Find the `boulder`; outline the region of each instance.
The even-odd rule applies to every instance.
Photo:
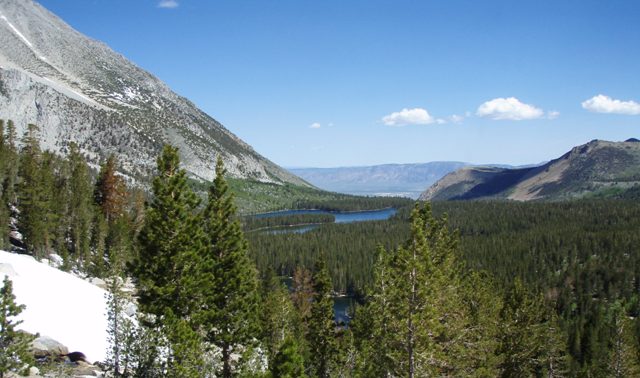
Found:
[[[95,277],[90,277],[92,278],[88,278],[87,281],[94,285],[99,287],[105,290],[107,290],[107,283],[102,279]]]
[[[40,376],[40,371],[37,367],[33,366],[32,365],[29,369],[29,376]]]
[[[37,359],[42,359],[50,357],[56,358],[61,355],[69,353],[68,348],[59,342],[49,337],[45,336],[40,336],[33,341],[31,347],[33,355]]]
[[[77,361],[76,364],[78,365],[73,368],[73,377],[100,377],[104,376],[104,374],[99,367],[90,364],[83,361]]]

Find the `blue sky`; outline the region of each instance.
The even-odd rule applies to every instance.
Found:
[[[328,167],[452,160],[479,163],[527,164],[549,160],[590,139],[622,140],[640,136],[640,1],[625,0],[481,1],[327,0],[323,1],[285,0],[43,0],[39,2],[85,35],[98,39],[166,82],[169,86],[198,105],[266,157],[283,166]]]

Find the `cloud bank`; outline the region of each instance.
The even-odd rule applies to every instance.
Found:
[[[640,103],[633,101],[623,101],[616,99],[612,99],[611,97],[600,94],[585,101],[581,104],[583,108],[589,111],[599,113],[606,113],[630,115],[640,115]]]
[[[497,98],[486,102],[480,105],[477,110],[476,116],[488,118],[495,120],[512,120],[516,121],[542,118],[544,115],[544,111],[532,105],[523,103],[513,96],[508,98]]]
[[[415,108],[411,109],[405,108],[400,111],[392,113],[383,117],[382,121],[385,125],[390,126],[419,125],[425,125],[437,122],[437,120],[429,114],[427,110],[422,108]]]
[[[179,4],[176,0],[162,0],[158,3],[158,7],[160,8],[171,9],[176,8],[180,5]]]

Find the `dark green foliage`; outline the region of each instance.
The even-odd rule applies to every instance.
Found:
[[[608,375],[612,377],[635,377],[640,376],[640,348],[638,348],[638,339],[634,332],[633,321],[626,315],[626,311],[621,302],[616,302],[610,308],[608,314],[608,322],[612,329],[611,348],[609,353],[608,370]]]
[[[19,200],[18,204],[21,211],[20,226],[23,233],[27,249],[39,257],[43,257],[51,251],[51,225],[50,221],[51,209],[50,195],[53,191],[50,180],[52,176],[51,167],[43,164],[43,155],[38,142],[38,128],[31,124],[23,138],[23,145],[20,155],[19,186]]]
[[[6,204],[15,204],[17,199],[16,196],[16,187],[18,172],[18,150],[16,146],[17,138],[16,129],[13,121],[9,120],[7,123],[6,131],[3,142],[4,150],[3,157],[5,169],[3,179],[3,184],[2,201]]]
[[[125,310],[127,305],[131,300],[122,289],[123,284],[121,277],[116,274],[108,280],[106,299],[107,299],[107,328],[109,348],[106,363],[113,372],[115,377],[129,377],[136,367],[135,362],[133,357],[136,352],[135,347],[138,336],[138,332],[137,327],[132,320],[125,315]]]
[[[300,348],[295,339],[288,337],[283,342],[274,358],[270,369],[273,378],[305,378],[307,377],[304,370],[304,360],[300,352]]]
[[[501,344],[498,352],[502,355],[501,372],[502,377],[518,377],[534,375],[538,355],[542,346],[538,344],[538,325],[542,322],[544,314],[544,305],[541,298],[534,297],[526,291],[521,280],[517,278],[513,285],[506,295],[503,306],[500,312],[501,328],[500,336]]]
[[[476,299],[491,301],[490,296],[470,294],[462,282],[462,272],[457,261],[457,237],[448,231],[446,219],[434,219],[430,206],[416,206],[411,215],[411,237],[392,253],[380,248],[374,283],[366,308],[356,318],[356,335],[364,339],[359,342],[363,353],[359,367],[363,376],[469,376],[482,369],[487,373],[494,371],[489,356],[495,352],[491,345],[478,345],[478,339],[492,338],[495,327],[485,320],[489,308],[471,305]],[[471,360],[472,355],[477,361]]]
[[[146,214],[147,220],[139,235],[139,254],[131,265],[138,288],[140,311],[154,315],[153,321],[147,324],[153,332],[157,332],[168,341],[166,373],[170,376],[198,376],[197,370],[201,363],[201,341],[190,318],[201,301],[201,290],[198,271],[198,254],[201,249],[198,219],[195,210],[199,202],[197,198],[186,185],[186,172],[180,168],[177,149],[165,145],[162,155],[158,159],[158,173],[153,182],[154,198]]]
[[[70,250],[73,254],[76,260],[83,264],[89,260],[90,254],[91,229],[92,215],[93,211],[92,204],[92,185],[88,167],[77,146],[75,143],[71,143],[68,157],[70,168],[70,175],[68,189],[70,194],[67,218],[69,225],[69,235]]]
[[[603,372],[607,365],[612,331],[605,320],[607,304],[621,298],[630,305],[626,306],[627,316],[638,317],[640,313],[637,297],[640,287],[640,232],[640,204],[636,201],[592,201],[555,203],[467,202],[434,203],[434,214],[448,213],[449,228],[460,230],[460,255],[468,270],[487,271],[492,277],[498,293],[507,288],[515,277],[520,277],[531,293],[543,293],[546,305],[555,308],[562,334],[560,338],[569,354],[570,373],[583,372]],[[409,237],[409,209],[403,208],[389,221],[346,224],[328,224],[303,234],[278,234],[248,233],[252,253],[260,270],[273,266],[281,275],[291,275],[297,265],[310,266],[321,250],[328,249],[328,265],[337,291],[359,294],[373,282],[371,272],[376,260],[376,244],[381,244],[388,250]]]
[[[387,221],[374,221],[345,224],[325,224],[314,230],[302,234],[296,233],[274,234],[259,232],[251,232],[246,235],[249,242],[251,255],[255,260],[259,271],[264,272],[270,268],[275,269],[277,274],[284,276],[293,276],[296,267],[312,268],[323,250],[332,252],[326,254],[327,264],[335,290],[342,293],[362,294],[365,287],[372,283],[372,267],[375,261],[375,253],[378,243],[387,248],[392,248],[407,239],[409,233],[406,220],[395,217]]]
[[[170,346],[171,353],[167,362],[167,368],[165,374],[167,378],[175,377],[192,378],[200,378],[203,374],[202,369],[204,364],[203,359],[204,352],[202,346],[202,341],[200,336],[193,328],[188,319],[179,318],[172,313],[171,309],[167,309],[163,317],[164,327],[164,331]]]
[[[139,253],[131,267],[139,290],[139,301],[142,311],[160,316],[165,314],[166,309],[171,309],[174,316],[181,317],[191,313],[195,304],[193,283],[190,279],[190,271],[198,253],[197,239],[192,236],[198,227],[195,211],[199,201],[186,185],[186,172],[179,168],[177,149],[166,145],[162,154],[158,159],[158,174],[153,181],[154,197],[146,213],[146,222],[139,235]]]
[[[8,202],[4,201],[5,183],[6,182],[9,148],[6,142],[4,126],[4,120],[0,119],[0,248],[4,249],[9,247],[9,213]]]
[[[21,322],[14,319],[17,316],[24,310],[25,306],[16,304],[11,280],[5,275],[3,285],[0,289],[0,378],[4,377],[7,372],[23,372],[28,366],[34,362],[29,349],[33,336],[16,330],[16,328]]]
[[[224,177],[226,172],[219,157],[216,166],[216,177],[209,191],[208,203],[202,214],[203,231],[206,236],[205,247],[199,261],[203,273],[200,290],[202,307],[196,314],[196,318],[205,336],[205,340],[221,349],[222,361],[222,370],[220,374],[224,377],[232,377],[242,367],[232,361],[232,354],[239,353],[247,356],[256,337],[260,334],[258,281],[255,266],[247,254],[247,244],[236,216],[236,208]]]
[[[406,198],[390,197],[364,197],[324,191],[314,188],[285,184],[284,185],[237,179],[229,179],[230,188],[236,195],[236,203],[243,214],[249,214],[286,209],[312,209],[344,211],[370,210],[384,208],[406,206],[414,202]],[[197,188],[206,187],[206,183],[192,183]]]
[[[310,352],[310,358],[309,363],[313,376],[324,378],[331,376],[338,358],[338,349],[336,339],[332,294],[333,286],[325,262],[323,258],[319,258],[315,264],[313,278],[313,289],[314,291],[309,320],[307,341]]]
[[[263,299],[261,315],[262,331],[261,341],[263,346],[266,350],[267,357],[271,367],[273,367],[273,362],[276,355],[286,340],[294,337],[299,326],[299,318],[292,301],[288,290],[279,277],[272,275],[265,280],[263,291]]]

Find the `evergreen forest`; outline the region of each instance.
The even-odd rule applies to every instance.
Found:
[[[335,225],[332,217],[320,214],[266,218],[241,215],[238,207],[252,198],[245,189],[258,187],[228,178],[221,158],[213,168],[217,175],[212,183],[194,182],[180,165],[178,148],[166,145],[157,160],[157,171],[149,186],[121,176],[116,156],[106,156],[101,167],[90,167],[77,146],[70,142],[63,157],[41,150],[37,126],[29,125],[25,134],[18,137],[14,123],[0,121],[1,248],[42,258],[61,257],[61,268],[81,276],[102,277],[109,283],[109,357],[105,364],[116,377],[535,377],[640,377],[640,202],[627,199],[598,199],[564,202],[463,202],[411,203],[407,200],[345,196],[289,195],[287,200],[274,199],[268,207],[338,210],[396,207],[399,211],[389,220]],[[2,288],[2,350],[17,350],[9,317],[18,313],[8,279]],[[333,298],[339,294],[356,298],[349,326],[334,322]],[[271,233],[266,229],[316,223],[318,227],[305,233]],[[0,375],[17,365],[0,352]],[[138,304],[138,314],[132,320],[123,309],[132,301]],[[126,278],[132,278],[136,288],[134,297],[121,287]]]

